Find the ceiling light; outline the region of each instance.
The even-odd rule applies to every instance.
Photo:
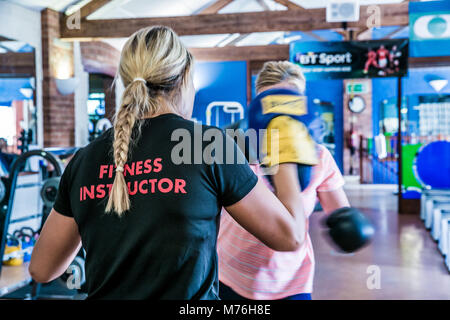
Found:
[[[79,78],[71,77],[73,78],[63,79],[55,79],[56,86],[59,93],[63,95],[66,95],[74,93],[74,92],[77,87],[79,82]]]
[[[428,82],[431,87],[437,92],[439,92],[448,84],[448,80],[444,79],[435,79],[437,80],[432,80]]]
[[[425,75],[424,80],[436,91],[434,92],[439,92],[448,84],[448,80],[440,76],[433,74],[429,74]]]
[[[23,96],[27,99],[31,99],[31,96],[32,98],[34,91],[32,86],[29,80],[23,87],[19,89],[19,90]]]

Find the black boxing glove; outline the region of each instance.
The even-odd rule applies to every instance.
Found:
[[[325,223],[329,230],[329,235],[335,244],[342,250],[348,253],[354,252],[360,249],[369,243],[372,239],[375,232],[374,226],[372,224],[357,208],[345,207],[336,210],[333,212],[326,218]]]

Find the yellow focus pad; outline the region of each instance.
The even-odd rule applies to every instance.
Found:
[[[275,113],[287,114],[294,115],[303,115],[307,113],[307,101],[306,96],[286,95],[269,95],[261,99],[262,109],[262,114]]]
[[[264,155],[263,164],[270,167],[282,163],[296,163],[308,165],[316,165],[318,162],[316,151],[315,143],[309,133],[307,128],[303,123],[288,116],[278,116],[269,122],[266,133],[264,136],[262,150]]]
[[[9,260],[3,261],[3,265],[10,266],[19,266],[23,264],[23,255],[21,252],[21,246],[10,246],[6,245],[5,247],[4,254],[6,256],[10,256]]]

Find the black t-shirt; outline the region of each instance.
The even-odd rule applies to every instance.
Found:
[[[221,207],[236,203],[249,193],[256,184],[257,179],[233,141],[231,149],[235,154],[233,164],[223,164],[231,152],[225,147],[230,141],[221,129],[199,125],[173,114],[165,114],[154,118],[143,120],[140,137],[133,148],[124,172],[131,200],[131,209],[120,218],[114,213],[105,213],[109,190],[113,182],[114,170],[112,151],[113,130],[111,129],[77,153],[67,166],[62,177],[54,209],[65,216],[74,217],[79,229],[86,255],[86,278],[89,299],[218,299],[218,284],[216,244]],[[223,139],[223,147],[211,148],[211,141]],[[180,164],[180,157],[186,161]],[[197,143],[203,137],[204,142]]]

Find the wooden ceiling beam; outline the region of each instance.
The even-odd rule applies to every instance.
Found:
[[[34,66],[34,53],[32,52],[10,52],[6,53],[0,54],[0,65],[9,65],[15,67],[19,67]]]
[[[18,52],[9,52],[7,53],[0,54],[0,73],[3,77],[3,75],[11,75],[20,74],[33,75],[35,72],[35,59],[34,52],[16,53]]]
[[[281,31],[305,31],[341,28],[341,23],[326,23],[326,12],[324,8],[310,9],[237,13],[225,14],[206,14],[191,16],[147,18],[94,20],[84,20],[79,29],[68,29],[66,24],[62,24],[61,38],[68,40],[89,40],[103,38],[115,38],[128,37],[138,29],[154,25],[167,25],[180,35],[224,34],[229,33],[242,33]],[[380,5],[383,17],[382,26],[404,26],[409,24],[408,5],[407,1],[397,4]],[[367,6],[361,6],[360,18],[358,22],[347,23],[348,28],[364,28],[368,17]]]
[[[435,67],[450,66],[450,56],[442,56],[438,57],[409,57],[409,68],[416,68],[431,67]]]
[[[289,45],[269,45],[267,46],[241,46],[239,47],[231,46],[207,48],[189,48],[189,50],[194,56],[196,60],[201,61],[236,61],[253,60],[258,61],[281,60],[289,60]]]

